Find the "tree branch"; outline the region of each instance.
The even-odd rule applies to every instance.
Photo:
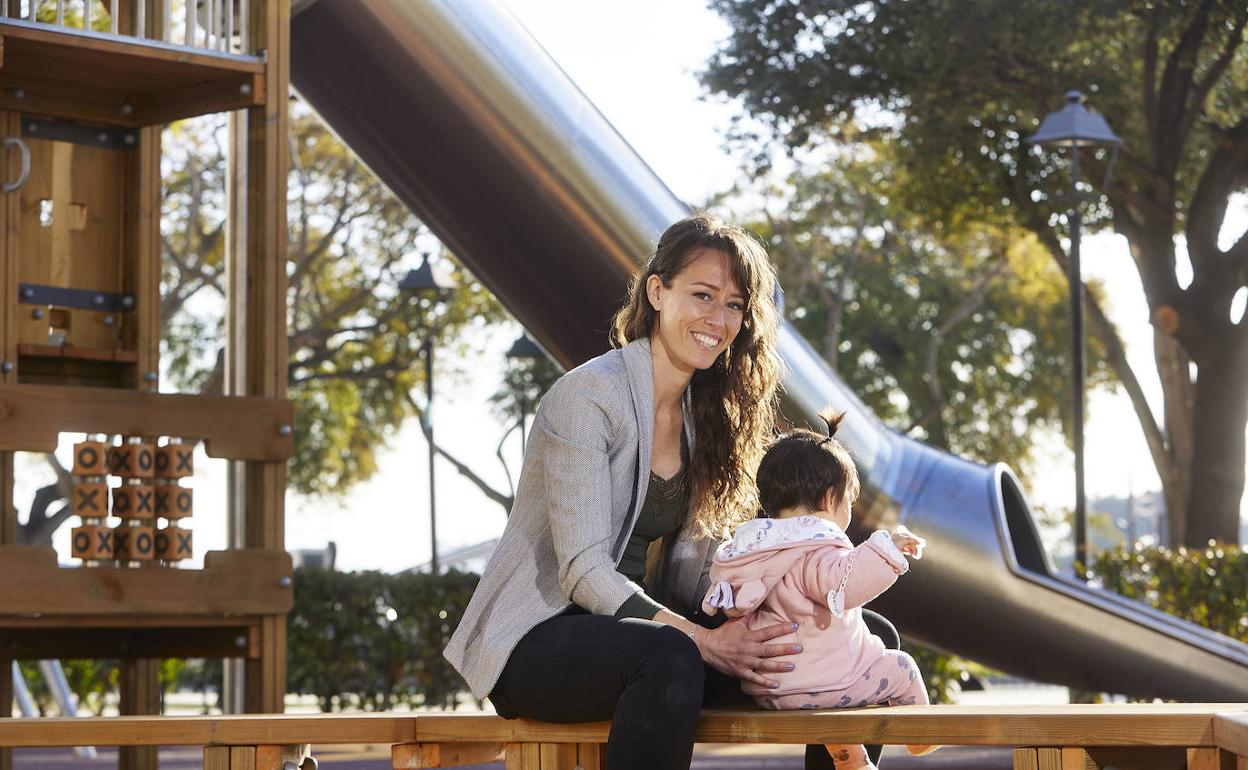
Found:
[[[412,408],[427,442],[433,447],[436,455],[440,456],[452,464],[459,473],[475,485],[486,497],[500,505],[509,514],[514,501],[513,497],[504,494],[496,490],[464,463],[430,440],[431,429],[427,425],[423,418],[424,412],[408,392],[405,397]]]

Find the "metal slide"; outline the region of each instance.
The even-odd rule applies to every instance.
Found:
[[[292,29],[292,83],[357,154],[434,231],[554,357],[571,366],[605,351],[609,318],[625,294],[626,280],[663,228],[688,211],[506,9],[489,0],[296,0]],[[1024,677],[1100,691],[1201,701],[1248,701],[1248,646],[1054,574],[1017,481],[1007,466],[973,464],[899,436],[883,426],[787,324],[779,346],[788,368],[784,411],[809,423],[826,403],[849,411],[844,437],[862,465],[868,523],[904,523],[929,539],[930,554],[876,604],[908,637]]]

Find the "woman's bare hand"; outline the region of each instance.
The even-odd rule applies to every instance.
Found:
[[[726,622],[717,629],[699,629],[694,637],[705,662],[721,672],[765,687],[777,687],[779,683],[767,676],[766,672],[790,671],[794,667],[792,663],[770,660],[777,656],[801,653],[801,645],[790,643],[768,643],[774,639],[793,633],[797,627],[793,624],[777,624],[754,631],[749,630],[743,620],[738,618]]]

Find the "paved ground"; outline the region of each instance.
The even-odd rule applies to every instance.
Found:
[[[710,745],[698,747],[692,766],[693,770],[802,770],[803,764],[800,747],[753,745]],[[1010,770],[1013,758],[1009,749],[964,747],[954,747],[920,758],[910,757],[899,749],[888,748],[880,767],[895,770]],[[77,758],[68,750],[23,749],[14,751],[14,770],[105,770],[116,767],[116,750],[102,748],[95,759]],[[390,770],[389,749],[385,746],[358,746],[354,747],[330,747],[315,754],[324,770]],[[200,750],[184,747],[161,749],[159,766],[164,770],[198,770],[203,764]],[[502,770],[502,763],[472,766],[464,770]]]

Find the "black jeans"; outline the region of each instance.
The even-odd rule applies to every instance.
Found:
[[[690,764],[697,720],[702,706],[755,707],[752,700],[740,692],[739,681],[704,665],[693,641],[680,630],[649,621],[592,615],[577,606],[535,627],[520,640],[489,697],[500,715],[508,718],[525,717],[552,723],[612,721],[607,750],[608,770],[687,770]],[[894,626],[882,616],[864,609],[864,619],[871,631],[893,649],[901,644]],[[806,749],[805,770],[830,770],[835,766],[823,745],[810,745]],[[878,763],[880,746],[869,746],[868,753]]]

